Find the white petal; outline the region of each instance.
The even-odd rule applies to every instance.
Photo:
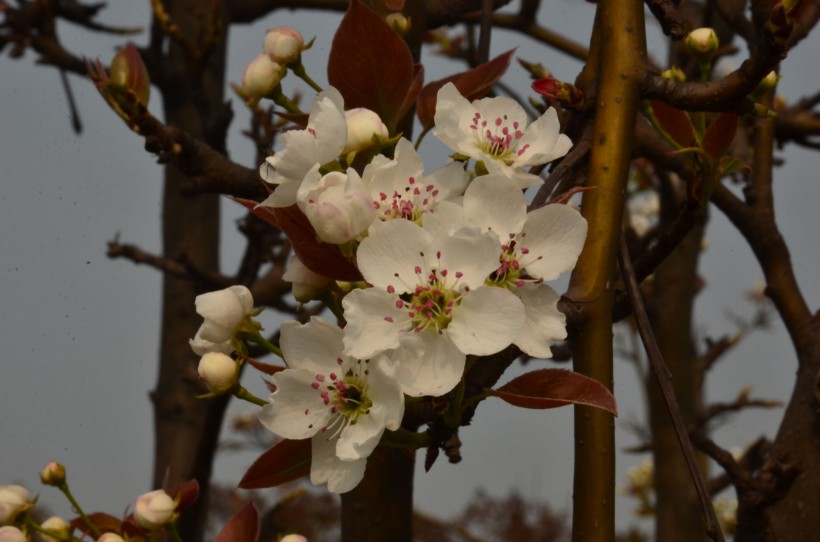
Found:
[[[467,99],[463,97],[452,83],[446,83],[438,92],[437,96],[436,111],[434,117],[435,127],[433,134],[453,150],[472,156],[476,153],[476,148],[474,138],[470,126],[476,110]]]
[[[392,220],[382,225],[361,243],[357,252],[357,263],[363,276],[368,283],[381,288],[393,287],[397,293],[405,293],[413,290],[418,284],[417,274],[415,268],[423,262],[423,254],[430,251],[431,238],[420,226],[405,220]]]
[[[289,207],[297,202],[297,195],[301,182],[299,181],[285,180],[264,200],[257,205],[266,207],[279,208]]]
[[[446,331],[455,345],[465,354],[490,355],[498,352],[513,343],[520,332],[521,327],[524,323],[526,314],[523,303],[508,289],[488,286],[477,289],[464,296],[462,302],[453,312],[453,318]]]
[[[308,126],[316,131],[316,155],[320,164],[324,164],[337,158],[344,148],[347,138],[347,124],[344,111],[344,103],[343,98],[339,91],[333,87],[329,86],[315,98],[309,117]]]
[[[366,458],[354,461],[342,461],[335,456],[336,439],[328,440],[326,433],[320,433],[312,438],[311,467],[310,479],[312,483],[317,485],[327,483],[329,491],[336,493],[344,493],[353,489],[360,483],[364,476],[366,465]]]
[[[522,351],[531,356],[546,359],[552,356],[550,345],[557,341],[565,339],[567,335],[565,324],[565,315],[558,310],[557,303],[561,296],[545,284],[528,283],[511,291],[522,300],[526,310],[526,321],[515,343]]]
[[[466,287],[473,289],[480,287],[491,273],[498,268],[501,248],[497,235],[491,232],[483,234],[478,228],[466,227],[458,230],[451,235],[437,238],[434,243],[436,250],[429,251],[426,255],[429,268],[437,267],[440,271],[447,270],[446,284],[451,288],[457,281],[459,291]],[[457,272],[462,274],[460,278],[456,277]]]
[[[293,320],[282,323],[280,345],[284,359],[290,369],[304,369],[314,374],[330,372],[338,367],[337,359],[342,355],[344,345],[342,339],[344,332],[337,326],[319,317],[313,316],[308,324],[303,325]]]
[[[469,177],[462,162],[451,162],[450,163],[434,171],[429,175],[424,178],[426,183],[433,184],[439,188],[440,193],[438,197],[439,200],[445,200],[460,196],[464,193],[469,181]]]
[[[344,339],[345,353],[357,359],[369,359],[379,352],[399,347],[399,335],[401,330],[409,326],[409,317],[402,311],[395,306],[399,296],[390,294],[378,288],[369,288],[362,290],[355,290],[347,295],[342,302],[347,324],[344,333]]]
[[[523,151],[513,163],[513,167],[521,167],[544,164],[561,157],[565,155],[572,146],[572,142],[566,135],[560,134],[560,126],[555,108],[549,108],[544,114],[527,128],[522,138],[518,141],[517,148]]]
[[[507,244],[510,240],[509,234],[516,234],[520,232],[527,218],[526,201],[523,193],[506,179],[497,175],[487,175],[476,178],[470,185],[465,193],[463,203],[465,215],[470,224],[479,228],[483,231],[490,229],[497,234],[502,244]]]
[[[533,186],[541,185],[544,181],[538,176],[527,172],[520,168],[514,168],[496,160],[489,159],[485,159],[484,163],[490,175],[500,175],[508,179],[515,186],[519,189],[523,190]]]
[[[434,238],[451,235],[456,231],[467,225],[462,206],[451,201],[442,201],[431,210],[423,214],[423,228]]]
[[[285,438],[292,439],[304,439],[314,435],[329,423],[332,415],[330,409],[323,402],[319,390],[313,389],[311,385],[315,380],[315,374],[309,371],[289,369],[275,374],[272,379],[278,390],[269,396],[271,403],[263,407],[259,415],[259,421],[271,431]]]
[[[357,423],[348,425],[339,437],[336,448],[336,454],[338,458],[344,461],[351,461],[366,458],[369,456],[378,444],[385,429],[383,424],[371,415],[364,415],[357,420]]]
[[[500,119],[503,126],[513,129],[514,123],[518,123],[521,130],[528,125],[528,119],[525,111],[517,101],[507,97],[501,97],[483,98],[472,102],[472,106],[477,110],[483,120],[487,121],[489,125],[485,128],[494,131],[496,119]]]
[[[371,413],[375,418],[380,419],[385,427],[390,430],[395,430],[399,428],[404,414],[405,403],[404,398],[397,376],[398,365],[382,354],[370,360],[370,373],[368,381],[368,395],[373,403]]]
[[[408,344],[409,348],[402,348],[389,355],[398,363],[397,376],[404,393],[411,396],[441,396],[452,390],[459,382],[463,374],[466,355],[455,346],[446,333],[440,334],[432,330],[409,334],[402,337],[402,343],[420,342],[422,347]]]
[[[196,355],[201,356],[210,352],[220,352],[226,354],[230,354],[234,350],[229,341],[215,343],[204,339],[202,339],[200,331],[198,331],[193,339],[189,339],[189,344]]]
[[[523,237],[519,239],[519,247],[526,247],[530,253],[521,259],[530,275],[547,280],[553,280],[561,274],[573,268],[583,248],[587,231],[587,223],[580,213],[568,205],[558,204],[550,204],[529,213],[523,231]]]

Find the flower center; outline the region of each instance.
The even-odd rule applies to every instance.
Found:
[[[526,151],[529,145],[525,144],[519,150],[518,143],[525,133],[520,129],[520,123],[516,121],[510,122],[506,115],[490,120],[483,119],[480,113],[476,112],[470,126],[476,140],[476,145],[482,152],[507,165],[511,165],[518,157]]]
[[[383,192],[379,194],[379,199],[373,202],[374,207],[377,211],[377,215],[383,220],[388,220],[396,218],[403,218],[421,224],[422,214],[434,204],[439,193],[438,188],[431,184],[424,185],[417,181],[415,177],[409,177],[403,189],[397,190],[390,196]]]
[[[502,245],[502,252],[499,257],[499,266],[487,279],[486,284],[510,289],[523,286],[527,277],[526,272],[526,260],[532,261],[529,249],[521,244],[525,235],[523,232],[520,237],[514,234],[509,234],[510,239],[509,243]],[[541,259],[539,255],[536,259]]]
[[[368,361],[354,360],[346,370],[343,369],[344,360],[338,357],[337,362],[344,372],[341,376],[333,372],[327,374],[317,373],[310,387],[318,391],[325,406],[329,408],[333,416],[328,425],[322,428],[322,433],[334,428],[336,429],[330,438],[333,438],[343,431],[348,425],[355,424],[360,417],[369,413],[372,402],[367,394],[368,384],[366,377],[368,373],[367,367]],[[306,409],[305,414],[310,412]]]

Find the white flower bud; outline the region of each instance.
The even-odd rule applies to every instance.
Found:
[[[305,303],[313,299],[331,282],[329,278],[314,272],[310,269],[295,255],[290,260],[288,267],[282,277],[285,280],[292,283],[292,292],[295,298],[299,301]]]
[[[306,176],[297,193],[297,204],[310,221],[320,239],[328,243],[343,244],[356,238],[365,232],[376,217],[375,210],[371,196],[357,172],[350,167],[346,173],[334,172],[321,176],[315,166]]]
[[[288,534],[281,539],[280,542],[308,542],[307,538],[301,535],[295,534]]]
[[[58,516],[52,516],[41,524],[41,528],[49,532],[48,534],[44,533],[41,535],[43,542],[60,542],[64,540],[68,540],[72,529],[68,523],[65,520]]]
[[[119,535],[110,531],[109,533],[104,533],[96,542],[125,542],[125,540]]]
[[[378,115],[374,112],[365,108],[355,108],[345,112],[345,118],[347,126],[347,140],[343,152],[345,154],[355,151],[364,150],[374,145],[374,137],[380,142],[386,141],[389,136],[388,130]]]
[[[137,524],[143,528],[152,530],[160,527],[174,520],[176,504],[172,498],[164,491],[160,489],[149,492],[139,496],[136,501],[134,511],[134,518]]]
[[[64,466],[57,462],[54,461],[50,462],[41,470],[40,475],[41,482],[46,485],[53,486],[58,486],[65,482],[66,476],[66,471]]]
[[[199,377],[208,387],[212,392],[217,394],[226,392],[232,388],[236,383],[238,378],[239,367],[235,360],[225,354],[218,352],[211,352],[203,355],[198,366],[198,371]]]
[[[267,30],[264,41],[264,50],[271,61],[285,66],[299,60],[302,52],[305,49],[303,36],[296,29],[289,27],[276,27]]]
[[[232,286],[226,289],[199,295],[195,300],[196,312],[205,319],[196,336],[202,340],[214,343],[223,343],[232,339],[237,329],[253,308],[253,300],[251,292],[244,286]]]
[[[28,540],[24,533],[19,529],[15,527],[11,526],[0,527],[0,542],[27,542]]]
[[[394,12],[389,14],[385,18],[385,22],[400,35],[403,36],[407,34],[411,27],[410,20],[400,12]]]
[[[267,55],[261,54],[248,64],[244,72],[242,80],[242,89],[246,98],[255,102],[268,95],[279,85],[281,80],[285,73],[285,68],[279,64],[272,61]]]
[[[719,46],[719,39],[713,28],[703,27],[694,30],[686,36],[685,43],[690,53],[695,56],[700,57],[711,58],[717,50]]]
[[[27,489],[18,485],[0,485],[0,525],[4,525],[12,523],[18,514],[31,507],[31,496]]]

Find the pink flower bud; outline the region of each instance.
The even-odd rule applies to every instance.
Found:
[[[145,529],[154,530],[174,520],[176,504],[172,498],[163,490],[155,490],[139,496],[136,501],[134,511],[134,518],[137,524]]]
[[[110,531],[109,533],[104,533],[96,542],[125,542],[125,540],[119,535]]]
[[[110,77],[112,82],[128,89],[137,97],[137,101],[144,106],[148,104],[150,93],[150,80],[147,69],[136,47],[130,41],[113,57],[110,68]]]
[[[47,533],[49,534],[43,533],[41,535],[43,542],[59,542],[68,540],[72,529],[68,523],[59,516],[52,516],[41,524],[41,528],[49,532]]]
[[[17,528],[13,526],[5,526],[0,528],[0,542],[27,542],[28,540],[24,533]]]
[[[199,377],[208,387],[212,392],[217,394],[226,392],[236,385],[238,377],[239,367],[235,360],[225,354],[218,352],[211,352],[203,355],[198,366],[198,371]]]
[[[343,154],[363,150],[387,140],[389,136],[387,128],[376,113],[366,108],[355,108],[345,112],[345,118],[348,132],[347,139]]]
[[[257,102],[262,98],[267,96],[279,85],[281,80],[285,73],[285,68],[281,65],[272,61],[267,55],[261,54],[251,61],[245,70],[242,80],[242,90],[246,98],[253,102]]]
[[[18,485],[0,485],[0,524],[4,525],[12,523],[19,514],[32,506],[31,496],[27,489]]]
[[[65,467],[61,464],[54,461],[50,462],[41,470],[40,475],[41,482],[46,485],[53,486],[58,486],[65,482],[66,476],[66,472]]]
[[[298,31],[290,27],[276,27],[267,30],[264,41],[264,51],[273,62],[286,66],[299,60],[302,52],[305,49],[303,37]]]
[[[533,90],[549,99],[557,101],[563,106],[568,109],[580,109],[584,104],[584,96],[581,90],[571,84],[563,82],[553,77],[543,77],[533,82],[532,85]]]

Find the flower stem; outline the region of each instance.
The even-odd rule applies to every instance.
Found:
[[[397,431],[385,431],[380,444],[385,446],[395,448],[416,449],[428,447],[430,443],[428,434],[414,432],[400,427]]]
[[[283,356],[281,349],[275,345],[271,343],[264,337],[258,332],[248,333],[247,339],[255,343],[282,358]]]
[[[252,394],[248,390],[241,386],[232,393],[235,397],[259,406],[264,406],[268,405],[268,402]]]
[[[96,526],[86,514],[73,496],[66,481],[64,481],[56,487],[65,495],[74,510],[82,519],[85,524],[89,527],[95,538],[98,538],[102,535]]]
[[[300,60],[297,64],[289,66],[297,76],[307,83],[311,87],[318,92],[322,92],[323,89],[308,75],[303,65]]]
[[[167,529],[170,533],[171,537],[174,542],[183,542],[177,527],[176,522],[174,522],[167,525]]]
[[[273,92],[273,101],[278,105],[285,109],[289,113],[298,115],[302,115],[305,113],[298,108],[282,91],[279,85]]]

